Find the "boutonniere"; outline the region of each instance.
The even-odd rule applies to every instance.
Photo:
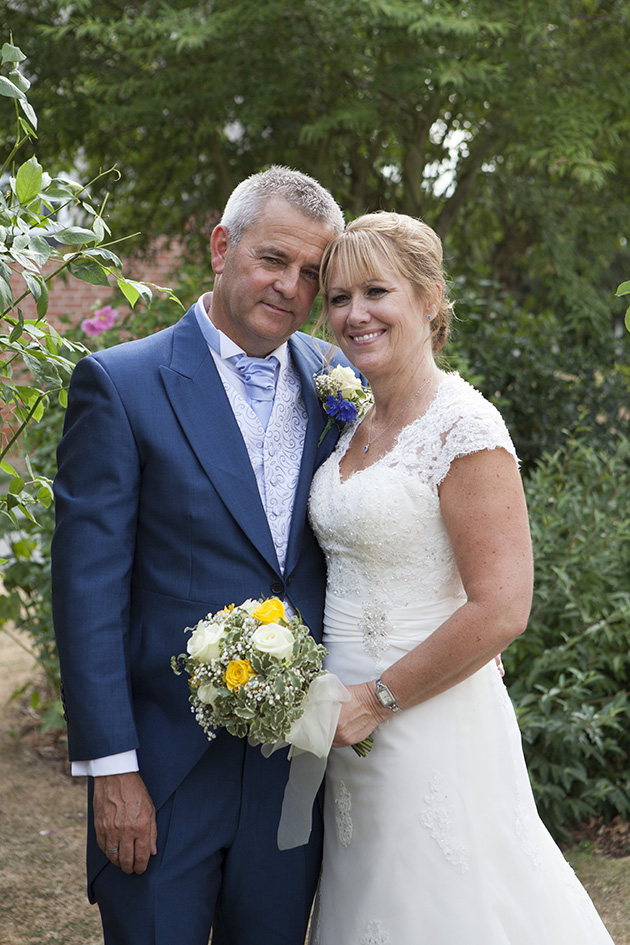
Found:
[[[369,387],[364,387],[359,379],[351,368],[338,366],[328,373],[315,376],[315,385],[317,394],[328,418],[318,443],[320,445],[334,422],[340,426],[344,424],[356,422],[362,418],[373,401],[372,393]]]

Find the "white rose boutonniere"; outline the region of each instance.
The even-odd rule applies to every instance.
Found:
[[[328,419],[321,435],[318,446],[322,442],[333,422],[340,424],[353,423],[361,419],[373,401],[373,396],[369,387],[364,387],[359,379],[350,367],[337,366],[329,373],[315,376],[315,384],[317,393]]]

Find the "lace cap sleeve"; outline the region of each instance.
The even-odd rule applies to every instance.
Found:
[[[502,448],[512,455],[518,465],[516,451],[502,416],[496,407],[484,398],[482,394],[455,373],[446,377],[440,388],[436,404],[434,432],[436,436],[433,453],[434,460],[431,479],[436,487],[444,480],[454,459],[480,451]]]

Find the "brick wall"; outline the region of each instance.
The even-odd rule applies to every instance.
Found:
[[[60,321],[61,316],[68,316],[73,323],[77,323],[90,316],[94,309],[110,303],[113,296],[116,309],[124,316],[129,310],[123,295],[117,289],[114,294],[104,286],[92,286],[70,276],[66,278],[60,275],[50,285],[49,305],[46,320],[62,332],[67,325]],[[150,282],[162,286],[170,286],[176,282],[174,278],[183,249],[179,242],[161,239],[154,244],[149,255],[143,259],[130,259],[123,262],[123,272],[126,277],[138,281]],[[13,432],[14,422],[11,411],[0,403],[0,420],[2,427],[0,441],[3,447]],[[26,319],[36,318],[35,305],[31,296],[27,296],[19,306]],[[15,299],[25,290],[25,283],[19,274],[15,274],[11,280]],[[22,383],[30,383],[28,373],[17,371],[14,377]],[[59,265],[58,261],[50,264],[44,271],[45,276]],[[23,464],[15,454],[10,459],[21,469]]]
[[[65,278],[59,275],[51,284],[47,320],[56,327],[60,327],[60,316],[68,316],[74,324],[91,315],[93,309],[111,301],[112,294],[105,286],[93,286],[72,277]],[[180,242],[161,239],[154,244],[149,255],[142,259],[131,259],[123,261],[123,272],[126,277],[138,281],[149,282],[168,287],[174,283],[179,259],[183,251]],[[20,305],[26,318],[35,318],[35,307],[31,298],[27,297]],[[18,274],[10,281],[16,298],[25,289],[24,282]],[[129,311],[121,292],[115,291],[115,307],[123,314]],[[54,263],[46,267],[43,274],[48,275],[59,263]]]

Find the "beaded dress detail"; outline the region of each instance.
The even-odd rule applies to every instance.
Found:
[[[376,729],[373,750],[363,759],[349,749],[332,749],[326,776],[324,862],[310,945],[611,945],[611,940],[588,897],[537,815],[514,711],[494,661],[463,682],[423,704],[397,714]],[[465,594],[440,508],[439,487],[455,458],[482,450],[502,448],[517,457],[500,413],[457,374],[445,374],[426,413],[402,429],[392,449],[373,464],[341,481],[339,465],[356,428],[344,431],[334,452],[315,475],[310,496],[310,520],[327,559],[328,583],[323,643],[329,652],[325,665],[348,685],[372,679],[423,640],[466,601]]]

